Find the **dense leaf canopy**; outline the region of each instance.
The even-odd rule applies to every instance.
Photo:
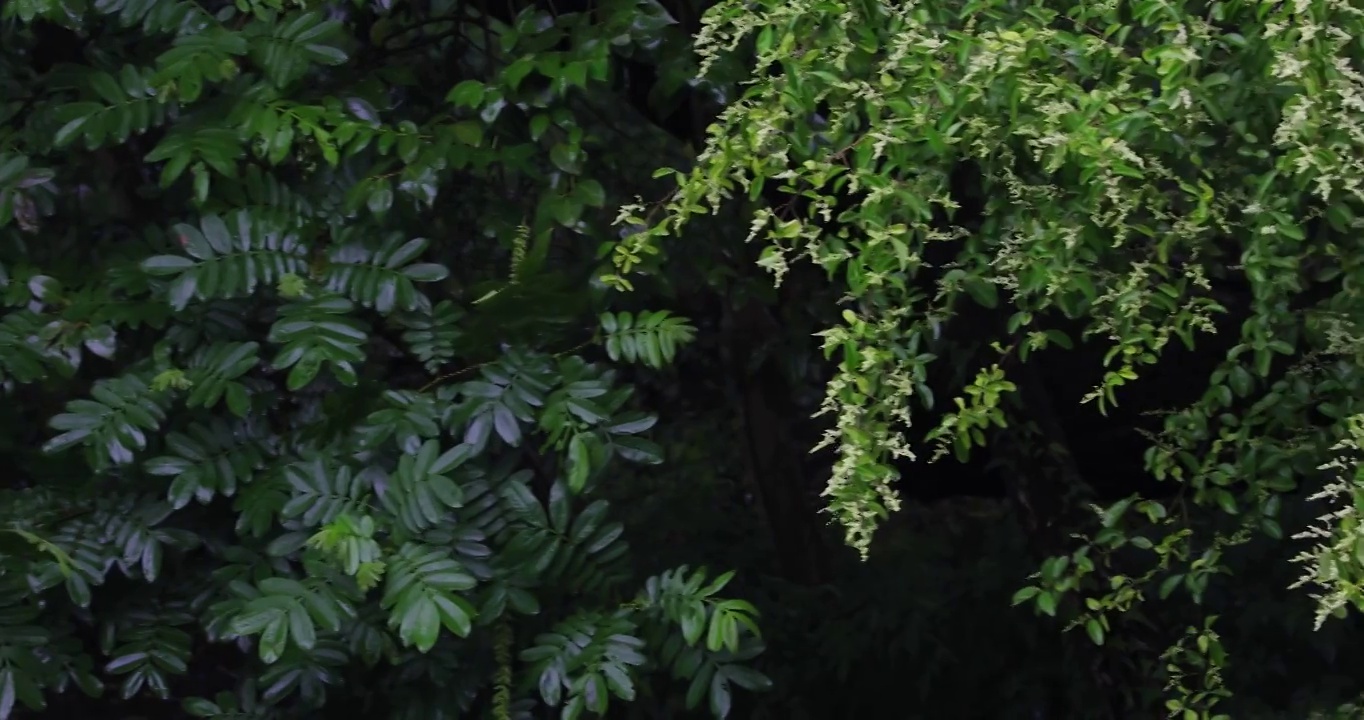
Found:
[[[691,688],[689,702],[727,716],[733,688],[762,688],[768,680],[742,663],[760,652],[753,605],[719,596],[730,576],[682,567],[645,580],[630,562],[619,512],[597,489],[625,463],[657,464],[663,455],[630,388],[604,360],[661,368],[693,337],[693,326],[665,311],[615,310],[589,286],[608,190],[596,177],[626,171],[595,152],[612,141],[578,121],[598,109],[591,88],[612,71],[610,48],[658,42],[628,2],[600,17],[524,8],[504,17],[452,3],[429,8],[139,1],[4,4],[0,212],[5,234],[3,368],[12,464],[21,469],[0,505],[12,552],[3,567],[5,648],[0,670],[0,717],[41,706],[73,685],[94,696],[175,699],[194,717],[292,717],[349,704],[392,717],[526,716],[536,699],[573,717],[634,698],[647,673],[673,674]]]
[[[1364,601],[1364,97],[1364,11],[1348,0],[1080,1],[682,0],[6,0],[0,8],[0,455],[11,469],[0,486],[0,716],[311,718],[346,712],[396,718],[753,717],[1355,717],[1364,660],[1356,608]]]

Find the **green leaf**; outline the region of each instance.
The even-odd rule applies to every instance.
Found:
[[[1085,625],[1087,633],[1093,642],[1097,645],[1103,645],[1104,641],[1104,631],[1100,622],[1096,619],[1091,618],[1087,620]]]
[[[605,192],[601,184],[595,180],[586,178],[577,182],[574,188],[574,196],[583,204],[591,207],[598,208],[605,206],[606,202]]]
[[[998,306],[998,298],[997,289],[994,284],[973,276],[967,278],[964,285],[965,289],[975,302],[984,307],[992,309]]]
[[[293,641],[302,649],[312,649],[316,643],[316,631],[312,620],[301,604],[295,604],[288,610],[289,630]]]
[[[394,200],[394,195],[392,184],[386,179],[380,179],[373,182],[367,201],[367,207],[372,213],[380,214],[389,210]]]
[[[389,624],[397,629],[401,642],[427,653],[435,644],[442,626],[459,637],[466,637],[471,631],[475,611],[472,605],[456,594],[473,588],[477,581],[442,549],[409,543],[402,547],[389,563],[381,607],[390,611]]]
[[[423,597],[408,603],[404,611],[396,617],[400,637],[405,644],[413,646],[420,652],[427,652],[434,646],[439,635],[440,625],[440,615],[434,600]]]
[[[406,276],[416,282],[438,282],[445,279],[449,274],[448,269],[441,265],[432,263],[420,263],[405,267],[402,272]]]
[[[605,519],[609,508],[609,503],[604,500],[596,500],[583,509],[573,521],[570,538],[573,543],[578,544],[585,542],[598,531]]]
[[[520,444],[522,435],[519,423],[513,413],[506,405],[497,404],[492,407],[492,419],[494,428],[499,437],[509,445],[516,446]]]
[[[482,104],[486,88],[482,82],[475,80],[466,80],[455,85],[447,95],[445,100],[458,107],[476,107]]]
[[[476,121],[464,121],[455,124],[452,129],[456,138],[465,145],[472,147],[478,147],[482,145],[484,134],[484,129],[482,124]]]
[[[687,605],[681,616],[681,628],[685,641],[690,645],[695,645],[706,631],[706,615],[704,606],[699,604]],[[716,624],[712,621],[711,628],[715,628]]]
[[[747,690],[758,692],[770,691],[773,685],[772,681],[765,675],[751,668],[742,665],[731,663],[722,666],[718,674],[722,674],[736,685]]]
[[[647,431],[655,425],[657,421],[657,416],[651,416],[647,415],[631,420],[623,420],[610,425],[607,429],[611,434],[618,435],[632,435]]]
[[[151,275],[175,275],[196,265],[193,260],[184,256],[159,255],[148,258],[142,262],[142,268]]]
[[[663,463],[662,449],[658,444],[642,438],[627,436],[615,436],[612,440],[612,447],[623,458],[632,462],[655,465]]]
[[[576,148],[559,142],[552,148],[550,154],[551,161],[559,170],[571,174],[581,173],[580,154]]]
[[[557,481],[551,485],[548,506],[551,525],[555,530],[563,533],[568,531],[570,508],[569,494],[563,482]]]
[[[346,100],[346,106],[349,111],[358,118],[366,122],[376,124],[380,122],[379,114],[372,105],[365,99],[358,97],[351,97]]]
[[[591,461],[586,436],[582,434],[577,434],[570,439],[568,449],[569,471],[568,482],[570,490],[575,494],[579,494],[584,491],[591,472]]]
[[[212,718],[224,714],[220,706],[206,699],[202,698],[193,697],[182,700],[182,708],[188,714],[195,717],[206,718]]]
[[[1057,599],[1055,594],[1050,591],[1042,591],[1036,597],[1036,606],[1041,613],[1050,616],[1055,616],[1057,607]]]
[[[1161,599],[1168,598],[1184,579],[1184,574],[1174,574],[1162,581],[1159,590],[1159,595]]]
[[[729,680],[724,673],[716,672],[711,680],[709,694],[709,706],[712,716],[720,720],[728,717],[732,708],[732,698],[729,687]]]

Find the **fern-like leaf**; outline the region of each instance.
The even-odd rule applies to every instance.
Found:
[[[606,313],[601,316],[601,326],[605,334],[605,346],[610,359],[628,362],[640,362],[651,368],[660,368],[672,362],[679,347],[693,340],[695,335],[695,328],[683,318],[673,316],[667,311],[646,311],[635,315],[629,312]]]

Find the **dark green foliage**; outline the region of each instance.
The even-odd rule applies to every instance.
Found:
[[[1349,0],[1087,3],[711,0],[7,0],[0,20],[0,462],[0,717],[235,718],[753,718],[1344,718],[1359,715],[1364,564],[1364,374],[1359,231],[1364,210],[1364,23]]]
[[[647,436],[653,424],[610,363],[665,367],[695,331],[667,312],[616,311],[586,284],[608,225],[606,186],[586,173],[612,168],[607,142],[578,124],[614,67],[608,42],[635,44],[635,8],[626,2],[589,16],[526,8],[506,18],[456,4],[234,2],[33,0],[5,4],[0,19],[0,370],[6,398],[6,489],[0,503],[0,719],[48,705],[64,716],[83,713],[72,692],[116,702],[153,697],[198,718],[282,718],[351,711],[388,718],[530,717],[536,706],[562,706],[563,717],[602,713],[670,672],[719,718],[731,714],[732,692],[769,684],[745,663],[760,651],[754,606],[717,595],[731,576],[684,568],[647,579],[632,564],[618,510],[601,490],[629,464],[659,464],[665,451]]]

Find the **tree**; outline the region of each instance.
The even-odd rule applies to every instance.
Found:
[[[18,0],[0,9],[0,279],[6,308],[0,324],[0,378],[6,395],[4,457],[13,469],[0,501],[4,554],[0,559],[0,719],[50,704],[60,715],[85,715],[73,687],[93,697],[175,700],[193,717],[295,717],[346,706],[397,718],[535,717],[537,705],[560,706],[568,719],[637,697],[660,671],[684,681],[687,705],[728,716],[733,688],[763,689],[769,681],[746,663],[762,651],[753,605],[721,594],[732,575],[684,566],[640,578],[603,485],[626,464],[660,464],[664,450],[648,436],[653,423],[617,370],[664,368],[696,332],[684,317],[622,303],[591,283],[610,224],[609,199],[646,172],[603,114],[625,59],[647,66],[678,43],[660,7],[618,2],[562,13],[531,4],[379,3]]]
[[[821,412],[832,424],[822,444],[838,452],[825,494],[851,545],[868,554],[874,529],[902,504],[895,481],[923,447],[933,458],[987,452],[1014,475],[1016,499],[1043,520],[1032,540],[1053,555],[1014,600],[1067,618],[1099,644],[1142,621],[1142,603],[1179,592],[1201,605],[1240,545],[1282,539],[1281,508],[1309,494],[1324,516],[1318,527],[1290,527],[1315,539],[1304,582],[1320,584],[1323,615],[1361,604],[1358,543],[1360,417],[1364,263],[1357,241],[1364,190],[1364,14],[1347,2],[892,3],[810,0],[798,2],[719,2],[697,37],[702,72],[729,58],[752,58],[747,88],[721,115],[695,165],[672,172],[678,190],[663,202],[627,207],[626,220],[640,229],[617,245],[611,283],[621,290],[671,262],[668,243],[690,220],[746,198],[762,261],[780,284],[804,260],[845,289],[840,320],[819,333],[837,365]],[[1145,469],[1175,487],[1124,487],[1078,473],[1056,407],[1078,401],[1109,412],[1158,373],[1176,393],[1146,442]],[[1225,651],[1209,617],[1191,625],[1187,639],[1164,627],[1172,713],[1190,718],[1218,716]],[[1081,392],[1051,400],[1057,382],[1069,390],[1096,365],[1100,375]],[[1299,549],[1279,543],[1276,561],[1286,564]],[[1064,535],[1078,529],[1086,536],[1077,548]]]
[[[902,711],[927,717],[1354,717],[1362,700],[1359,532],[1360,362],[1361,18],[1348,3],[801,2],[379,3],[13,0],[0,8],[0,253],[6,309],[0,321],[4,457],[14,468],[0,502],[0,715],[47,703],[56,717],[96,714],[302,717],[347,705],[396,718],[577,715],[673,717],[686,712],[795,720]],[[818,492],[841,528],[825,528],[810,507]]]

